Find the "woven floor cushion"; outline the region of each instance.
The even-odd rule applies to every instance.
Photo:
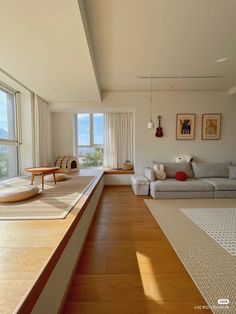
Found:
[[[56,182],[67,180],[70,178],[66,175],[67,174],[62,173],[55,173]],[[48,174],[50,175],[47,175],[44,177],[45,181],[50,182],[54,182],[54,179],[53,174]]]
[[[0,192],[0,202],[16,202],[28,199],[32,197],[33,197],[39,193],[39,188],[34,186],[19,186],[21,187],[8,188],[1,191]]]

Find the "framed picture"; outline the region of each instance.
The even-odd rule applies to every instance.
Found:
[[[195,114],[191,114],[185,113],[187,114],[177,114],[176,117],[176,139],[179,140],[193,140],[195,136]]]
[[[221,136],[221,126],[222,114],[220,113],[210,113],[208,114],[203,114],[202,117],[202,137],[201,135],[202,140],[219,140]]]

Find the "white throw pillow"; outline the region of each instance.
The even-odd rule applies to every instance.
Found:
[[[25,200],[30,198],[38,194],[39,192],[39,188],[34,186],[18,186],[20,187],[9,188],[3,189],[5,190],[0,191],[0,202],[15,202]]]
[[[166,178],[166,173],[164,171],[164,165],[162,164],[155,164],[154,166],[154,170],[157,180],[165,180]]]
[[[229,170],[229,179],[236,179],[236,166],[228,166]]]

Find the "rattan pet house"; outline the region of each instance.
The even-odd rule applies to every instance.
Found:
[[[77,157],[73,156],[60,156],[56,159],[55,164],[55,166],[58,167],[60,167],[60,171],[62,172],[69,173],[78,172],[79,170],[79,161]]]

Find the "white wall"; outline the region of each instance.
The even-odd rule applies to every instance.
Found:
[[[105,174],[104,177],[104,185],[130,185],[131,183],[131,174]]]
[[[161,115],[164,134],[164,138],[156,138],[154,134],[154,130],[147,130],[147,123],[150,117],[149,96],[148,92],[104,92],[102,103],[56,103],[50,104],[51,111],[58,112],[53,114],[53,129],[58,130],[62,125],[61,138],[54,132],[53,140],[54,144],[54,154],[59,152],[70,153],[73,149],[73,130],[74,126],[71,122],[73,119],[73,112],[81,112],[124,111],[129,111],[133,110],[135,114],[135,172],[142,173],[144,166],[150,165],[152,160],[163,161],[171,161],[175,159],[176,154],[181,154],[185,153],[192,154],[196,160],[203,161],[224,161],[231,160],[236,161],[236,147],[234,138],[236,133],[236,98],[229,96],[224,92],[218,91],[162,91],[153,93],[153,116],[157,122],[156,115]],[[201,141],[201,117],[202,113],[219,113],[223,113],[222,126],[222,133],[221,140],[211,141]],[[196,113],[196,133],[195,140],[191,141],[180,141],[175,139],[176,119],[176,113]],[[70,112],[70,114],[62,112]]]

